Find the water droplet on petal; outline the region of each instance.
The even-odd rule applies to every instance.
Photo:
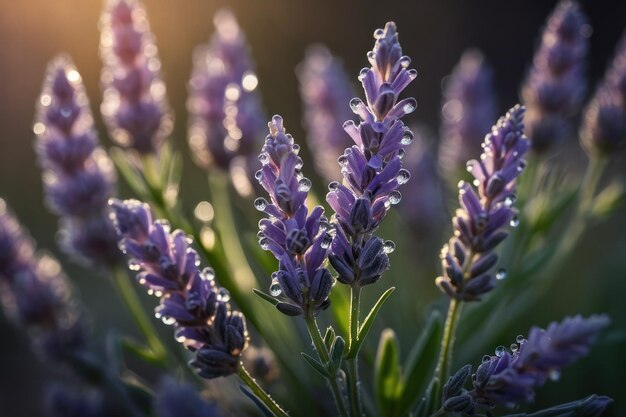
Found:
[[[404,113],[407,114],[412,113],[416,108],[415,103],[411,102],[404,104],[403,109]]]
[[[298,190],[302,192],[307,192],[311,189],[312,185],[311,181],[308,178],[304,177],[298,181]]]
[[[202,274],[206,280],[213,280],[215,277],[215,273],[212,267],[206,267],[202,270]]]
[[[331,245],[333,239],[331,235],[329,234],[325,234],[323,239],[320,245],[322,249],[327,249],[330,247],[330,243]]]
[[[515,203],[517,198],[515,194],[511,194],[505,198],[504,203],[505,206],[510,207]]]
[[[267,153],[264,152],[260,154],[258,158],[261,163],[265,164],[269,162],[269,155],[268,157]]]
[[[261,181],[262,177],[263,177],[263,173],[262,170],[258,170],[257,172],[256,170],[255,177],[257,181]]]
[[[401,144],[403,145],[407,145],[411,144],[414,138],[414,137],[413,133],[409,130],[406,130],[401,140]]]
[[[396,247],[394,242],[390,240],[386,240],[388,241],[385,241],[382,248],[384,253],[387,254],[393,253]]]
[[[506,350],[504,346],[498,346],[495,350],[495,355],[498,357],[502,357],[504,354]]]
[[[466,164],[466,170],[471,173],[473,170],[474,164],[477,162],[474,160],[468,160]]]
[[[410,172],[405,169],[401,169],[398,173],[396,179],[399,185],[402,185],[408,182],[410,178]]]
[[[410,65],[411,61],[410,57],[406,56],[402,56],[399,61],[401,67],[406,68]]]
[[[139,261],[135,259],[130,259],[128,262],[128,266],[130,270],[134,271],[138,271],[141,269],[141,265]]]
[[[261,196],[254,201],[254,206],[257,210],[262,211],[264,211],[266,208],[268,204],[267,200]]]
[[[218,292],[218,296],[221,301],[228,302],[230,299],[230,294],[228,290],[224,288],[220,288]]]
[[[518,344],[522,344],[526,342],[525,336],[520,334],[516,337],[516,341]]]
[[[491,356],[489,355],[485,355],[482,357],[482,361],[483,363],[488,362],[491,360]]]
[[[337,160],[340,166],[346,166],[348,163],[348,157],[345,155],[340,155]]]
[[[282,289],[277,279],[273,278],[269,289],[270,293],[271,296],[276,297],[280,296],[282,293]]]
[[[339,182],[335,181],[333,181],[329,183],[328,188],[330,192],[338,190],[340,185]]]
[[[519,226],[520,221],[517,215],[515,215],[510,221],[509,223],[511,227],[515,227]]]
[[[260,239],[258,243],[259,243],[260,247],[264,250],[268,250],[269,246],[269,242],[270,243],[268,238],[263,238],[261,239]]]
[[[516,352],[519,350],[519,346],[516,344],[514,343],[510,345],[510,348],[511,352],[515,353]]]
[[[402,195],[399,191],[395,190],[389,194],[389,200],[392,205],[398,204],[401,201]]]
[[[379,28],[375,30],[373,35],[375,39],[379,39],[383,37],[384,35],[384,30],[381,28]]]
[[[507,272],[503,267],[496,272],[496,276],[495,274],[497,280],[502,280],[506,279],[507,275]]]

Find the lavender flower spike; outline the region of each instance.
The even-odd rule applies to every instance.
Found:
[[[158,154],[165,139],[172,131],[173,118],[168,106],[165,87],[160,74],[161,64],[153,35],[150,31],[144,7],[138,0],[108,0],[100,23],[101,35],[100,51],[104,66],[102,73],[102,83],[104,94],[101,110],[108,128],[114,140],[122,146],[133,149],[142,154]]]
[[[532,138],[532,147],[537,152],[542,152],[567,135],[569,128],[566,118],[579,110],[585,92],[584,61],[587,53],[590,30],[585,17],[577,3],[569,0],[562,0],[547,21],[540,44],[521,92],[525,104],[528,110],[525,121],[527,135]]]
[[[384,242],[372,234],[377,228],[391,205],[399,202],[402,196],[397,189],[409,179],[410,173],[403,169],[401,159],[405,152],[402,146],[410,144],[414,135],[399,119],[415,110],[416,102],[412,97],[398,101],[400,94],[417,75],[416,69],[406,69],[410,64],[410,58],[402,55],[402,50],[398,40],[395,23],[388,22],[384,29],[375,30],[374,36],[376,40],[373,50],[367,54],[371,67],[362,69],[359,78],[364,88],[367,104],[357,98],[351,99],[350,106],[360,119],[359,125],[350,120],[344,123],[344,128],[355,143],[338,160],[342,167],[343,183],[334,182],[329,185],[328,202],[335,212],[335,219],[339,226],[333,243],[329,260],[338,273],[338,281],[349,285],[362,286],[376,282],[389,265],[388,255],[395,247],[392,241]]]
[[[609,154],[626,148],[626,34],[620,41],[613,60],[602,83],[596,91],[594,96],[585,111],[581,131],[581,141],[586,150],[591,153]]]
[[[453,178],[458,178],[458,170],[463,168],[465,161],[474,157],[480,153],[480,145],[496,117],[496,102],[492,78],[492,71],[479,51],[475,50],[467,50],[461,57],[459,62],[447,80],[444,92],[444,102],[442,108],[442,117],[441,140],[439,151],[439,165],[446,174]]]
[[[37,348],[48,358],[59,361],[72,352],[84,348],[85,342],[82,325],[75,307],[71,301],[71,289],[57,261],[49,255],[36,254],[33,241],[23,230],[15,218],[10,214],[4,201],[0,198],[0,301],[8,315],[19,325],[33,332],[36,337]]]
[[[258,81],[245,36],[234,17],[229,11],[224,10],[217,13],[214,19],[216,31],[207,45],[199,46],[194,52],[194,62],[193,71],[189,85],[189,98],[187,106],[191,116],[189,128],[189,143],[197,162],[206,167],[213,165],[227,171],[235,158],[243,158],[243,164],[252,174],[256,169],[256,154],[260,140],[263,138],[266,118],[261,109],[260,100],[257,90]]]
[[[107,217],[107,201],[113,195],[115,186],[115,171],[106,153],[99,145],[91,114],[80,75],[68,57],[61,56],[56,58],[49,64],[38,107],[34,130],[37,136],[36,147],[40,163],[43,169],[44,187],[48,204],[54,213],[61,217],[61,240],[64,251],[80,260],[108,265],[115,264],[120,258],[115,230]]]
[[[309,212],[305,203],[312,182],[301,175],[302,159],[296,155],[300,147],[294,143],[293,136],[286,134],[281,116],[274,116],[268,124],[270,130],[259,158],[263,165],[256,175],[259,182],[271,197],[271,203],[263,198],[255,200],[255,207],[270,217],[259,221],[259,243],[263,249],[270,250],[279,261],[279,270],[273,274],[270,294],[280,300],[276,305],[277,309],[283,313],[291,316],[306,315],[316,315],[330,305],[329,295],[334,281],[329,271],[323,266],[333,236],[326,232],[328,225],[322,206],[317,206]]]
[[[508,233],[505,229],[508,225],[515,227],[518,222],[515,211],[512,207],[515,200],[515,180],[527,164],[523,158],[530,145],[528,139],[523,133],[524,107],[517,105],[501,118],[486,137],[483,145],[484,151],[479,160],[468,161],[467,169],[475,178],[473,182],[476,189],[461,180],[459,184],[459,199],[461,206],[453,220],[454,235],[441,252],[444,276],[436,278],[436,285],[451,298],[466,301],[477,300],[495,286],[495,279],[504,278],[505,271],[501,270],[493,276],[493,269],[499,257],[494,252],[495,247],[507,237]]]
[[[546,330],[535,327],[530,329],[527,339],[520,335],[516,340],[516,344],[511,345],[511,353],[501,346],[496,349],[495,356],[485,356],[474,377],[472,394],[477,405],[487,408],[497,405],[513,406],[518,403],[532,401],[534,397],[534,389],[540,387],[549,379],[554,380],[558,379],[563,369],[588,354],[591,345],[598,335],[610,322],[606,315],[595,315],[586,319],[579,316],[567,317],[561,323],[552,322]]]
[[[350,145],[350,139],[342,128],[343,122],[353,117],[352,113],[346,105],[354,95],[346,73],[338,59],[332,56],[329,50],[320,44],[307,49],[305,59],[297,68],[297,73],[300,83],[300,94],[303,100],[305,117],[305,125],[307,132],[307,143],[313,157],[318,172],[329,181],[334,180],[337,176],[338,170],[335,156],[343,153],[344,149]]]
[[[200,262],[196,251],[190,247],[190,242],[182,230],[170,231],[169,224],[163,220],[153,221],[149,206],[136,200],[123,201],[111,199],[112,216],[120,236],[120,244],[130,259],[129,266],[131,270],[139,271],[137,277],[139,283],[148,288],[148,292],[160,298],[160,304],[156,309],[156,316],[162,319],[165,324],[173,324],[176,328],[176,339],[196,355],[190,365],[198,370],[200,376],[207,379],[229,375],[236,372],[240,356],[247,345],[248,339],[244,316],[239,312],[231,309],[228,292],[218,287],[211,268],[197,269]]]

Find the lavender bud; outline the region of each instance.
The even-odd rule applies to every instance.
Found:
[[[480,145],[496,117],[496,102],[491,69],[486,62],[481,52],[474,50],[464,52],[452,73],[445,81],[445,88],[443,94],[441,140],[439,151],[439,164],[446,176],[455,178],[464,166],[465,161],[475,157],[480,153]]]
[[[216,31],[208,43],[197,48],[194,53],[194,64],[193,71],[189,84],[189,99],[187,105],[191,118],[189,129],[189,143],[196,161],[204,167],[214,166],[227,171],[235,157],[244,157],[240,161],[245,167],[249,178],[252,178],[258,163],[254,157],[258,144],[263,135],[265,116],[261,109],[259,94],[256,89],[258,81],[245,36],[232,13],[223,9],[215,15],[214,22]],[[239,175],[240,182],[248,178]]]
[[[173,118],[167,102],[166,89],[160,74],[161,66],[154,36],[149,27],[144,6],[137,0],[108,0],[100,22],[101,35],[100,52],[104,66],[102,72],[102,85],[104,98],[101,108],[107,127],[113,139],[121,146],[133,149],[142,154],[158,154],[166,138],[172,132]]]
[[[567,134],[569,129],[567,117],[579,110],[585,92],[584,63],[587,53],[590,30],[585,17],[577,3],[569,0],[562,0],[557,6],[548,19],[542,35],[541,42],[533,60],[533,64],[522,87],[521,95],[528,110],[525,121],[527,134],[532,140],[532,147],[537,152],[544,152]]]

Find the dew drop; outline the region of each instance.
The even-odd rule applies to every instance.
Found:
[[[261,163],[265,164],[269,162],[269,155],[268,157],[267,153],[264,152],[260,154],[258,158]]]
[[[399,185],[402,185],[408,182],[410,178],[410,172],[405,169],[401,169],[398,173],[396,179]]]
[[[322,249],[328,249],[333,240],[331,235],[326,233],[320,245]]]
[[[298,181],[298,190],[302,192],[307,192],[311,189],[312,185],[311,181],[308,178],[304,177]]]
[[[476,187],[479,187],[480,185],[480,181],[478,179],[474,179],[476,180],[473,180],[472,184]]]
[[[369,68],[362,68],[359,74],[358,78],[361,82],[364,79],[369,71]]]
[[[457,187],[459,190],[463,190],[465,186],[466,182],[462,180],[458,182]]]
[[[134,271],[138,271],[141,269],[141,265],[140,262],[135,259],[130,259],[128,262],[128,266],[130,270]]]
[[[373,61],[371,60],[375,60],[376,56],[375,52],[373,51],[369,51],[367,54],[367,56],[368,60]]]
[[[381,28],[379,28],[375,30],[373,35],[375,39],[379,39],[383,37],[384,35],[384,30]]]
[[[514,343],[510,345],[510,348],[511,352],[515,353],[516,352],[519,350],[519,346],[516,344]]]
[[[386,240],[388,241],[385,241],[382,248],[384,253],[387,254],[394,252],[396,247],[394,242],[390,240]]]
[[[400,192],[396,190],[395,190],[389,194],[389,200],[392,205],[394,205],[398,204],[401,200],[402,196]]]
[[[550,370],[548,375],[550,380],[553,381],[557,381],[559,380],[561,375],[560,371],[556,369],[551,369],[553,370]]]
[[[256,170],[255,177],[257,181],[261,181],[262,177],[263,177],[263,173],[262,170],[258,170],[257,172]]]
[[[300,150],[300,145],[296,144],[293,144],[292,147],[293,152],[296,154],[298,154]]]
[[[401,140],[401,145],[408,145],[412,143],[414,138],[414,137],[413,133],[409,130],[406,130]]]
[[[404,113],[407,114],[412,113],[416,108],[415,103],[411,102],[404,104],[403,109]]]
[[[262,211],[264,211],[266,208],[268,204],[267,200],[261,196],[254,201],[254,206],[257,210]]]
[[[516,341],[518,344],[522,344],[525,343],[526,340],[523,334],[522,336],[521,334],[516,337]]]
[[[468,160],[466,164],[466,170],[471,173],[473,171],[474,165],[477,162],[474,160]]]
[[[345,155],[340,155],[337,160],[340,166],[344,167],[345,166],[348,164],[348,157]]]
[[[298,157],[296,162],[295,167],[296,170],[300,170],[303,166],[303,162],[302,158]]]
[[[519,226],[520,221],[517,215],[515,215],[510,221],[509,223],[511,227],[515,227]]]
[[[335,181],[333,181],[329,183],[328,187],[329,191],[333,192],[338,190],[340,185],[339,182]]]
[[[212,267],[205,267],[202,271],[202,273],[205,279],[209,280],[213,280],[215,277],[215,273]]]
[[[507,275],[507,271],[505,269],[501,268],[496,272],[496,276],[495,274],[497,280],[502,280],[506,279]]]
[[[482,358],[482,362],[485,363],[490,361],[491,360],[491,356],[489,355],[484,355]]]
[[[230,299],[230,294],[228,290],[224,288],[220,288],[218,292],[218,296],[221,301],[228,302]]]
[[[403,159],[406,154],[406,151],[403,149],[399,149],[397,152],[398,157],[401,161]]]
[[[280,296],[282,293],[282,289],[277,279],[273,278],[272,282],[269,289],[270,293],[271,296],[276,297]]]
[[[515,203],[517,198],[515,194],[511,194],[505,198],[504,203],[505,206],[510,207]]]
[[[166,325],[171,325],[175,323],[175,319],[171,317],[167,317],[165,316],[160,320]]]
[[[350,106],[353,112],[357,112],[359,108],[362,104],[362,100],[358,98],[354,98],[350,100]]]
[[[260,239],[258,243],[259,243],[260,247],[264,250],[268,250],[269,246],[269,239],[267,238],[264,238]]]
[[[506,350],[504,346],[498,346],[495,350],[495,355],[498,357],[502,357],[504,354]]]
[[[409,69],[408,72],[409,76],[412,80],[416,78],[418,74],[416,69]]]

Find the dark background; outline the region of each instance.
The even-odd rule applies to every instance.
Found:
[[[470,46],[481,48],[494,70],[501,113],[518,101],[519,85],[528,66],[542,25],[556,1],[344,1],[246,0],[227,2],[200,0],[148,0],[146,6],[163,65],[170,103],[177,117],[173,139],[178,149],[186,150],[186,122],[185,103],[193,47],[209,38],[213,30],[212,16],[220,6],[232,8],[247,35],[257,66],[266,114],[281,114],[296,140],[304,140],[295,68],[307,45],[321,41],[343,60],[353,78],[366,63],[365,54],[372,46],[372,32],[390,19],[398,24],[402,46],[420,75],[407,92],[418,99],[418,108],[412,119],[428,124],[436,131],[439,121],[442,78],[449,73],[463,51]],[[98,55],[99,34],[97,24],[102,2],[91,0],[1,0],[0,7],[0,193],[43,248],[57,254],[80,289],[99,339],[110,326],[128,333],[134,332],[105,278],[71,265],[58,251],[54,241],[55,219],[42,205],[41,175],[34,158],[32,127],[34,108],[47,62],[60,51],[71,54],[85,82],[93,111],[97,112],[100,99],[99,81],[100,61]],[[623,209],[610,225],[601,226],[587,237],[577,257],[564,269],[557,288],[519,323],[519,329],[527,329],[531,322],[544,325],[567,314],[607,311],[614,319],[613,328],[624,332],[625,261],[614,255],[626,254],[626,217]],[[30,351],[25,336],[0,318],[0,416],[39,416],[42,381],[50,372]],[[554,384],[541,391],[538,401],[562,402],[596,392],[618,397],[622,389],[618,375],[626,370],[622,352],[626,345],[618,330],[617,345],[600,345],[587,362],[571,371],[579,375],[577,384],[567,384],[567,371],[558,387]],[[598,81],[626,24],[626,2],[589,1],[582,4],[593,27],[588,72],[591,87]],[[193,202],[207,197],[193,191],[204,181],[202,173],[190,161],[186,162],[183,199]],[[416,298],[428,300],[436,293],[429,280],[424,286],[426,294]],[[624,158],[612,165],[613,174],[624,176]],[[626,415],[624,403],[614,406],[613,415]],[[110,144],[104,133],[100,134],[103,143]],[[103,127],[96,112],[97,125]]]

